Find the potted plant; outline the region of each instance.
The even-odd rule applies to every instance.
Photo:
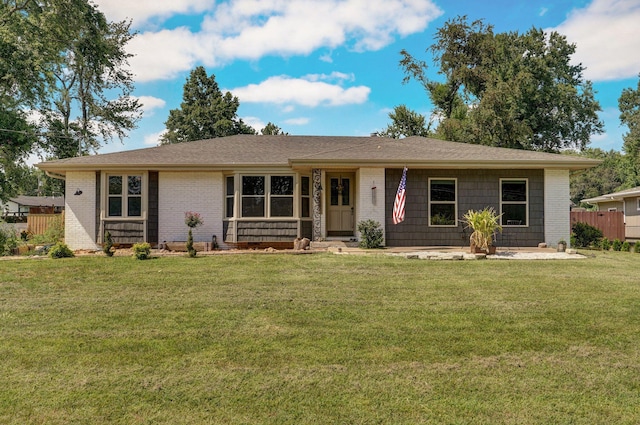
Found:
[[[470,236],[470,245],[472,253],[479,252],[484,252],[490,254],[494,254],[496,249],[493,243],[496,233],[502,231],[502,227],[500,224],[500,217],[492,207],[487,207],[482,210],[469,210],[463,217],[463,221],[469,229],[470,228],[474,231]]]
[[[557,246],[557,252],[565,252],[567,247],[567,244],[565,240],[562,239],[558,241]]]

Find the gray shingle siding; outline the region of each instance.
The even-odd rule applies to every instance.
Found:
[[[391,220],[393,203],[402,171],[398,169],[387,169],[385,201],[386,215],[386,243],[390,246],[426,246],[433,245],[468,246],[468,237],[470,233],[460,221],[457,227],[429,227],[428,210],[428,186],[429,178],[457,178],[457,214],[459,219],[468,209],[482,209],[486,207],[494,207],[496,211],[500,211],[500,178],[527,178],[529,186],[529,227],[509,227],[504,229],[503,234],[498,235],[497,246],[535,246],[544,240],[544,170],[429,170],[409,169],[407,175],[405,221],[395,226]]]

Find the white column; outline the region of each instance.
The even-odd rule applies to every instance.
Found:
[[[570,234],[571,230],[570,217],[570,200],[569,177],[569,170],[557,170],[545,169],[544,178],[544,217],[545,241],[549,247],[555,247],[559,240],[563,240],[570,244]]]
[[[65,216],[65,242],[71,250],[88,249],[92,250],[100,248],[96,241],[96,173],[92,171],[90,172],[67,172],[66,177]]]

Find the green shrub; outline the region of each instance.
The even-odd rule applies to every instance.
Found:
[[[604,251],[609,251],[611,247],[611,242],[606,238],[607,237],[603,238],[600,244],[601,249]]]
[[[13,226],[6,224],[2,221],[0,221],[0,256],[7,255],[11,255],[18,244],[18,236]]]
[[[113,246],[113,240],[111,235],[109,231],[106,231],[104,239],[104,243],[102,249],[105,254],[110,257],[114,255],[114,252],[112,248]]]
[[[634,252],[636,253],[640,253],[640,242],[635,242],[634,245]]]
[[[573,225],[572,230],[572,239],[574,246],[578,247],[582,247],[597,246],[603,235],[602,231],[595,227],[583,222],[578,222]]]
[[[58,242],[53,246],[49,249],[49,256],[54,259],[74,257],[74,254],[68,246],[62,242]]]
[[[64,241],[64,234],[65,232],[63,216],[60,214],[55,218],[44,233],[40,235],[33,235],[30,240],[33,244],[55,244]]]
[[[613,251],[621,251],[622,243],[619,239],[616,238],[613,242],[612,247]]]
[[[151,247],[149,243],[143,242],[145,243],[138,243],[134,244],[132,248],[133,250],[133,255],[136,259],[141,260],[145,260],[149,258],[150,258],[150,253]]]
[[[369,249],[376,248],[380,248],[383,246],[384,236],[383,231],[379,222],[370,219],[368,220],[358,222],[357,230],[361,235],[361,240],[359,244],[360,247]]]
[[[621,251],[626,252],[630,252],[630,243],[628,241],[624,241],[626,242],[623,242],[621,247]]]

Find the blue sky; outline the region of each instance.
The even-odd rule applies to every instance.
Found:
[[[136,94],[144,105],[144,116],[139,125],[122,144],[115,142],[103,147],[100,153],[156,146],[170,110],[179,107],[185,80],[194,66],[203,65],[223,90],[232,92],[240,101],[239,116],[259,131],[270,120],[290,134],[362,136],[383,129],[389,122],[388,113],[400,103],[429,117],[432,107],[425,92],[417,83],[402,84],[403,75],[398,65],[400,49],[404,49],[432,64],[425,50],[433,41],[433,33],[448,20],[466,14],[470,20],[483,19],[498,31],[526,31],[532,27],[558,31],[579,48],[573,58],[586,67],[585,77],[593,82],[602,110],[600,115],[605,124],[605,134],[593,136],[590,147],[620,150],[625,129],[619,125],[617,101],[623,88],[636,88],[640,69],[640,0],[265,0],[95,0],[109,20],[131,19],[133,28],[139,33],[127,48],[135,55],[129,63],[135,76]],[[428,75],[436,78],[434,66]]]

